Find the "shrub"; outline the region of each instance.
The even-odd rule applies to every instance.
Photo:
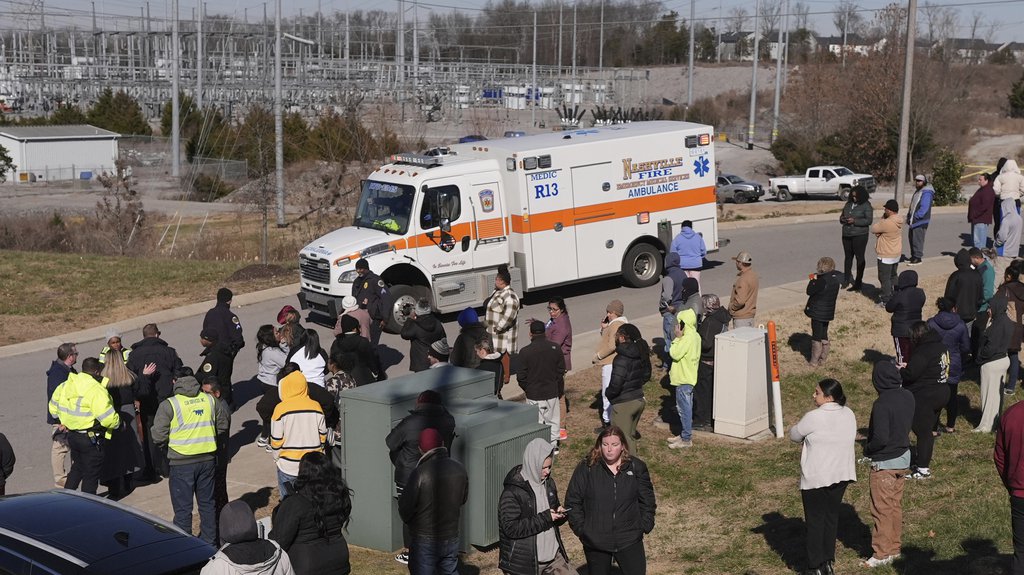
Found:
[[[957,203],[961,200],[961,188],[960,183],[965,165],[956,153],[948,149],[943,149],[938,154],[934,168],[931,182],[935,191],[934,201],[936,205],[949,205]]]
[[[195,178],[193,184],[194,196],[196,200],[211,202],[226,196],[235,190],[235,187],[223,181],[219,176],[215,175],[211,176],[200,172]]]
[[[1010,116],[1016,118],[1024,117],[1024,74],[1020,79],[1012,85],[1011,90],[1008,96],[1009,112]]]

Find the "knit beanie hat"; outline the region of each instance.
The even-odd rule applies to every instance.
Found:
[[[462,327],[466,327],[475,324],[479,322],[479,316],[475,310],[472,307],[468,307],[460,312],[457,317],[458,324]]]
[[[254,541],[258,539],[258,533],[256,521],[253,511],[247,503],[241,500],[236,500],[229,503],[222,509],[219,524],[219,532],[221,540],[225,543],[239,543],[249,541]]]
[[[419,447],[421,452],[425,453],[435,448],[443,446],[443,440],[438,430],[433,428],[426,428],[419,434]]]

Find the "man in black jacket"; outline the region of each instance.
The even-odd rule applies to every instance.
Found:
[[[926,300],[925,292],[918,285],[918,274],[912,270],[908,270],[899,274],[894,294],[886,303],[885,310],[891,314],[891,333],[893,337],[896,354],[896,365],[903,365],[909,360],[912,350],[912,345],[910,339],[910,326],[916,321],[922,321],[922,310]]]
[[[978,426],[973,431],[989,433],[993,431],[1002,407],[1002,381],[1010,363],[1007,353],[1015,329],[1014,322],[1007,315],[1008,302],[1005,296],[997,294],[989,301],[992,314],[992,321],[982,336],[976,361],[981,366],[980,381],[980,390],[982,415]]]
[[[890,361],[879,361],[873,367],[872,382],[879,395],[872,407],[867,441],[864,447],[864,454],[871,459],[870,485],[871,513],[875,526],[872,535],[873,556],[865,561],[865,566],[874,567],[890,564],[901,554],[900,545],[902,529],[902,497],[911,459],[909,434],[915,409],[915,400],[913,394],[902,387],[902,378],[896,367]]]
[[[356,262],[355,269],[358,275],[352,286],[352,296],[356,298],[359,308],[366,310],[371,319],[370,326],[370,341],[376,348],[388,318],[388,307],[389,294],[387,286],[381,278],[370,270],[369,265],[366,259],[361,258]]]
[[[150,431],[159,404],[173,395],[173,380],[177,371],[182,367],[182,362],[175,349],[160,338],[160,332],[156,324],[148,324],[142,329],[143,339],[131,346],[132,352],[129,356],[126,367],[138,376],[132,388],[138,408],[145,445],[143,450],[145,463],[141,478],[145,481],[154,481],[159,473],[165,475],[169,472],[165,453],[153,444]],[[147,376],[142,372],[148,364],[153,364],[155,371]]]
[[[433,390],[426,390],[417,397],[415,408],[395,426],[385,439],[390,458],[395,468],[394,477],[397,495],[401,496],[409,478],[421,455],[419,440],[421,432],[425,429],[430,428],[438,430],[441,434],[445,448],[450,449],[455,433],[455,420],[447,411],[443,405],[441,395]],[[394,558],[401,563],[408,563],[408,553],[404,550]],[[411,537],[407,526],[403,531],[404,546],[408,549]]]
[[[419,434],[420,456],[416,467],[409,476],[406,488],[399,497],[399,512],[404,524],[408,526],[411,534],[409,561],[410,575],[458,575],[459,528],[462,508],[468,498],[468,476],[462,464],[450,458],[440,432],[433,428],[426,428]]]
[[[207,378],[216,378],[221,390],[221,397],[229,408],[233,409],[232,377],[233,371],[233,359],[229,352],[220,342],[220,334],[212,329],[205,328],[200,335],[200,344],[205,349],[201,352],[202,362],[195,372],[200,380],[205,382]]]
[[[565,366],[564,357],[559,346],[546,339],[544,322],[533,320],[530,324],[530,333],[531,343],[520,350],[517,380],[520,387],[525,393],[528,403],[538,408],[539,423],[550,426],[551,431],[551,444],[557,455],[561,419],[559,399],[564,392],[564,382]]]
[[[233,296],[232,290],[222,286],[217,293],[217,304],[208,311],[204,319],[203,330],[210,329],[217,333],[220,341],[232,359],[237,355],[238,351],[245,346],[242,327],[236,314],[229,309]]]
[[[980,273],[973,267],[968,250],[962,249],[953,257],[957,269],[949,276],[945,288],[944,296],[955,301],[957,313],[970,331],[978,313],[979,307],[985,303],[983,288],[983,279]]]
[[[427,357],[431,344],[445,337],[446,333],[442,324],[433,314],[428,299],[419,299],[412,313],[402,327],[400,334],[403,339],[410,341],[410,350],[409,354],[410,366],[410,371],[415,372],[423,371],[431,367]]]

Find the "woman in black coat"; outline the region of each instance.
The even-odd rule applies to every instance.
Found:
[[[572,572],[562,541],[558,526],[564,522],[565,512],[559,503],[556,485],[550,473],[553,460],[551,442],[537,438],[529,443],[523,455],[523,464],[515,467],[507,474],[499,501],[499,521],[500,537],[499,568],[507,575],[540,575],[542,568],[548,573],[567,574]]]
[[[808,300],[804,312],[811,320],[812,344],[809,365],[816,366],[823,364],[827,359],[830,347],[828,332],[829,323],[834,319],[836,302],[840,288],[841,281],[839,275],[835,270],[835,262],[829,257],[823,257],[818,260],[816,273],[810,275],[809,282],[806,289]]]
[[[273,513],[273,528],[268,537],[280,545],[288,554],[296,575],[346,575],[351,572],[348,547],[343,534],[352,513],[351,493],[341,475],[341,471],[332,465],[325,453],[311,452],[302,457],[297,478],[294,483],[295,492],[280,503]]]
[[[917,441],[916,457],[912,461],[913,472],[908,477],[916,479],[931,478],[930,465],[934,444],[933,431],[938,422],[941,409],[948,401],[950,392],[948,382],[950,359],[949,351],[939,334],[933,330],[924,321],[917,321],[910,328],[911,341],[914,347],[913,355],[904,367],[900,370],[903,381],[903,387],[914,395],[915,409],[912,424],[912,429]]]
[[[646,555],[642,537],[654,529],[656,504],[654,490],[646,464],[629,453],[622,430],[612,424],[601,432],[588,456],[578,464],[568,486],[565,503],[570,526],[582,543],[590,575],[606,575],[610,573],[612,560],[616,561],[623,575],[646,575]]]
[[[646,405],[643,389],[644,385],[650,380],[652,373],[650,357],[650,349],[636,325],[627,323],[619,327],[616,333],[616,355],[613,361],[610,382],[605,394],[611,406],[611,424],[620,427],[625,434],[628,448],[632,452],[636,451],[636,434],[638,423]]]

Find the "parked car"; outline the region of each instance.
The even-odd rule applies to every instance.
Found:
[[[487,139],[487,138],[481,135],[476,134],[472,135],[467,135],[459,138],[458,143],[469,143],[479,141],[483,141]]]
[[[212,546],[166,522],[123,504],[88,494],[60,489],[45,492],[13,495],[0,498],[0,573],[24,575],[46,574],[57,575],[197,575],[216,551]]]
[[[805,174],[769,179],[769,189],[779,201],[791,201],[796,194],[804,197],[815,196],[833,197],[846,201],[852,187],[859,185],[863,186],[869,195],[876,190],[876,182],[871,174],[858,174],[843,166],[815,166],[806,170]]]
[[[744,180],[738,176],[730,174],[722,174],[717,177],[716,184],[716,194],[718,203],[725,203],[729,201],[733,201],[737,204],[742,204],[751,201],[756,201],[765,194],[764,188],[759,183]]]

